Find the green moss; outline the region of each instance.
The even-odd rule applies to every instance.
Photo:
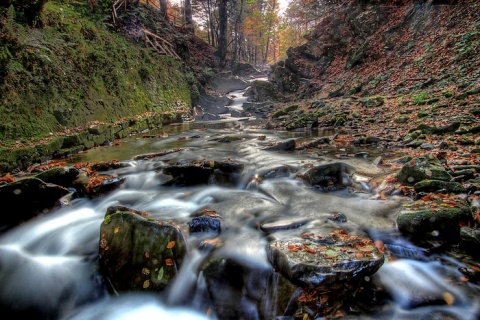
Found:
[[[12,29],[10,41],[0,40],[0,47],[5,45],[0,63],[0,71],[4,70],[0,82],[0,96],[2,100],[0,107],[0,140],[5,141],[12,139],[36,137],[47,137],[50,133],[79,126],[84,126],[91,121],[112,122],[124,117],[130,117],[147,112],[176,112],[180,110],[188,110],[191,104],[190,88],[185,75],[183,63],[168,56],[163,56],[136,43],[131,42],[121,35],[109,31],[104,25],[102,16],[91,13],[87,8],[87,2],[63,1],[49,1],[45,6],[41,18],[43,28],[39,29],[26,27],[10,19],[0,20],[0,31]]]
[[[298,105],[294,104],[281,109],[272,114],[272,118],[274,118],[286,115],[290,112],[293,111],[297,110],[299,107]]]
[[[103,224],[108,224],[110,223],[112,218],[111,215],[111,214],[107,215],[106,215],[103,222],[105,223]]]

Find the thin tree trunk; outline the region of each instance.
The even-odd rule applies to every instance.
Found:
[[[220,59],[220,63],[223,67],[226,63],[227,45],[227,35],[228,23],[227,8],[227,4],[228,0],[220,0],[218,10],[219,8],[219,33],[217,50],[216,54]]]
[[[185,0],[185,18],[186,28],[189,32],[194,33],[194,27],[192,15],[192,10],[191,1],[189,0]]]
[[[167,16],[168,9],[168,5],[167,0],[159,0],[160,9],[160,13],[161,17],[168,21],[168,14]]]

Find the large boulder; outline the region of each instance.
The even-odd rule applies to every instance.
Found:
[[[0,226],[9,228],[30,219],[39,214],[43,214],[47,213],[58,204],[59,199],[71,192],[69,190],[61,186],[45,182],[37,178],[26,178],[1,186],[0,187],[0,203],[8,206],[9,210],[3,210],[0,220]]]
[[[56,167],[58,168],[53,168],[49,170],[41,172],[36,175],[36,179],[37,178],[44,181],[44,182],[56,184],[65,187],[71,187],[73,182],[77,177],[80,173],[78,169],[74,167]]]
[[[423,180],[431,180],[450,181],[452,177],[445,169],[438,158],[431,154],[425,154],[425,155],[415,158],[411,160],[404,164],[402,169],[395,175],[399,182],[407,184],[412,185]]]
[[[287,279],[293,284],[299,287],[292,296],[284,315],[295,317],[304,314],[304,310],[312,310],[312,317],[325,316],[332,314],[341,307],[344,302],[356,295],[356,291],[366,277],[373,275],[384,263],[384,254],[376,248],[372,240],[350,234],[345,230],[335,230],[328,235],[321,236],[313,233],[303,234],[301,238],[293,238],[286,240],[273,240],[267,247],[268,258],[276,272]]]
[[[225,76],[217,76],[210,80],[210,83],[213,88],[217,91],[221,93],[226,94],[232,91],[241,90],[245,89],[250,85],[249,82],[237,77]]]
[[[371,239],[363,238],[350,234],[344,230],[337,230],[326,236],[312,234],[304,235],[301,239],[279,240],[270,242],[267,248],[268,258],[275,270],[279,272],[297,286],[307,289],[328,288],[334,285],[341,284],[347,285],[359,280],[376,272],[384,262],[384,256],[375,246]]]
[[[419,200],[411,204],[405,206],[397,218],[397,225],[400,232],[408,237],[426,240],[430,239],[441,240],[458,240],[460,232],[461,225],[468,225],[472,220],[472,209],[466,201],[458,197],[453,197],[445,198],[439,197],[435,198],[432,194],[431,199]]]
[[[107,278],[115,291],[123,292],[130,291],[163,291],[178,273],[188,249],[186,240],[180,229],[170,223],[163,221],[147,220],[147,213],[127,209],[123,207],[114,207],[108,209],[100,229],[99,261],[102,274]]]

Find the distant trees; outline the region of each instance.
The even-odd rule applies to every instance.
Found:
[[[286,50],[292,46],[298,46],[304,42],[304,36],[309,30],[313,29],[321,17],[335,6],[347,0],[292,0],[286,10],[281,15],[279,0],[183,0],[186,25],[191,31],[196,24],[196,34],[201,37],[208,43],[217,48],[216,55],[223,63],[229,62],[246,61],[256,64],[273,63],[284,58]]]

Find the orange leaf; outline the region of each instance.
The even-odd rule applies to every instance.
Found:
[[[168,266],[173,266],[174,264],[173,260],[170,258],[169,258],[165,260],[165,264]]]
[[[174,241],[170,241],[169,243],[168,241],[167,248],[169,249],[173,248],[175,246],[176,242]]]
[[[312,254],[316,254],[317,252],[313,249],[309,247],[304,247],[304,251],[309,253]]]
[[[448,305],[453,305],[455,301],[455,300],[454,296],[450,293],[449,292],[445,292],[442,294],[443,298]]]

